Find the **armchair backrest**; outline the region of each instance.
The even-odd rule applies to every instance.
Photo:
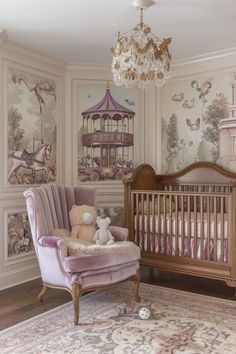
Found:
[[[37,253],[37,240],[42,236],[47,236],[52,234],[53,229],[57,228],[70,230],[71,227],[69,219],[69,212],[74,204],[81,205],[85,204],[87,205],[96,206],[96,192],[94,188],[78,187],[69,187],[58,184],[46,184],[39,187],[30,188],[24,192],[29,220],[31,228],[32,237],[36,251]]]

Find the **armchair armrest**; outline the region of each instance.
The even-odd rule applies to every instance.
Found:
[[[59,248],[61,243],[61,242],[58,241],[62,241],[63,243],[63,239],[60,238],[56,236],[43,236],[41,237],[40,237],[38,241],[41,246],[46,246],[50,247]]]
[[[39,245],[43,247],[40,247],[38,249],[40,253],[43,252],[43,248],[49,248],[51,249],[50,253],[51,255],[54,254],[58,260],[60,262],[64,261],[63,260],[67,255],[67,244],[65,240],[59,237],[55,236],[41,236],[38,240]]]
[[[128,236],[129,232],[130,231],[126,228],[121,227],[117,226],[109,226],[108,228],[115,240],[116,241],[127,241]]]

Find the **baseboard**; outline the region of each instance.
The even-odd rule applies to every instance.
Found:
[[[22,283],[35,279],[40,277],[40,273],[39,269],[37,265],[33,266],[31,266],[12,271],[7,273],[1,274],[0,275],[0,290],[15,286]]]

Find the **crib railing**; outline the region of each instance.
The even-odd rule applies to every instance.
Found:
[[[165,255],[223,263],[228,263],[228,253],[230,238],[229,221],[230,215],[229,211],[230,207],[231,194],[228,186],[215,186],[211,186],[211,191],[209,191],[209,186],[201,186],[201,191],[192,191],[188,184],[189,190],[187,190],[187,186],[177,191],[173,191],[173,187],[162,191],[138,190],[131,191],[131,216],[133,220],[131,228],[131,237],[134,242],[139,245],[142,251]]]
[[[222,184],[174,184],[162,184],[161,186],[164,191],[179,191],[186,192],[184,191],[191,192],[197,192],[202,193],[200,192],[219,193],[230,193],[231,191],[231,186]]]

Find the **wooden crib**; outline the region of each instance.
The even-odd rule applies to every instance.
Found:
[[[132,175],[124,179],[125,191],[125,200],[124,204],[125,226],[130,230],[130,239],[141,247],[141,264],[148,266],[154,266],[165,270],[216,279],[225,281],[228,285],[236,288],[236,174],[225,170],[220,167],[208,162],[199,162],[191,165],[179,172],[167,175],[157,175],[151,166],[144,164],[139,166]]]

